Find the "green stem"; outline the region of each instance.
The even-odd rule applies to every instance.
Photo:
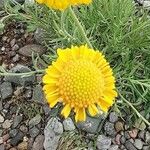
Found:
[[[0,71],[0,76],[27,76],[38,73],[44,73],[46,71],[44,70],[35,70],[37,71],[33,71],[24,73],[17,73],[5,72],[1,73]]]
[[[83,38],[90,48],[94,48],[93,47],[88,38],[87,37],[87,36],[83,28],[83,27],[79,21],[76,15],[70,6],[69,9],[70,15],[71,15],[79,30]]]
[[[149,126],[150,126],[150,122],[147,122],[149,121],[145,119],[136,109],[132,104],[128,101],[120,94],[119,94],[123,101],[127,103],[135,112],[139,118],[140,118]]]

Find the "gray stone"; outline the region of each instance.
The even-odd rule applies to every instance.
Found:
[[[16,76],[18,75],[14,76],[7,76],[5,77],[5,81],[11,82],[16,84],[19,85],[25,86],[26,85],[31,85],[35,80],[35,75],[31,74],[33,75],[21,76]],[[27,73],[32,71],[26,66],[24,66],[19,64],[17,65],[8,71],[11,73]]]
[[[40,104],[45,104],[45,98],[43,93],[42,86],[38,85],[33,89],[33,95],[32,100]]]
[[[143,140],[145,139],[145,130],[141,130],[138,134],[138,137]]]
[[[2,125],[4,129],[9,129],[10,128],[12,124],[12,120],[5,120],[5,121]]]
[[[150,1],[146,0],[143,1],[143,6],[146,8],[150,8]]]
[[[70,131],[75,130],[75,126],[71,118],[68,118],[63,121],[64,128],[66,131]]]
[[[31,45],[27,45],[23,47],[20,49],[19,49],[18,53],[24,56],[28,57],[32,57],[32,53],[40,55],[40,56],[45,53],[45,48],[43,46],[34,44],[29,44]]]
[[[15,137],[17,135],[18,131],[17,129],[12,129],[14,130],[10,130],[9,134],[11,138]]]
[[[125,131],[124,136],[126,139],[130,139],[130,135],[129,135],[128,131]]]
[[[23,133],[19,131],[15,137],[10,140],[10,144],[13,146],[19,145],[17,144],[22,141],[24,136],[24,134]]]
[[[143,150],[150,150],[150,146],[143,146]]]
[[[41,28],[37,28],[37,29],[34,34],[34,39],[35,39],[37,43],[42,44],[43,44],[45,35],[45,31]]]
[[[117,145],[111,145],[109,149],[107,150],[118,150],[119,146]]]
[[[3,82],[0,86],[0,90],[1,94],[3,100],[8,98],[12,96],[13,92],[13,91],[11,83],[7,82]]]
[[[145,135],[145,139],[146,143],[150,144],[150,132],[148,130]]]
[[[109,121],[112,123],[116,123],[114,122],[118,121],[118,114],[115,112],[111,112],[109,115]]]
[[[38,128],[36,127],[32,127],[34,128],[29,129],[29,133],[32,138],[34,138],[38,135],[39,135],[40,132]]]
[[[77,125],[78,128],[88,133],[97,133],[98,129],[99,126],[101,121],[102,121],[102,118],[100,117],[96,118],[88,116],[87,115],[86,121],[82,122],[78,122]]]
[[[107,134],[112,137],[114,137],[116,134],[115,127],[114,129],[114,124],[109,122],[106,122],[104,126],[104,129],[106,133]]]
[[[4,118],[0,113],[0,123],[3,123],[4,122]]]
[[[16,128],[21,122],[23,118],[23,116],[21,115],[17,116],[15,116],[13,122],[12,128]]]
[[[4,144],[1,144],[0,146],[0,150],[5,150]]]
[[[44,148],[43,144],[44,142],[44,136],[42,135],[38,135],[35,140],[33,144],[32,150],[43,150]]]
[[[0,145],[3,144],[3,137],[0,137]]]
[[[0,97],[0,112],[3,108],[2,101]]]
[[[123,136],[121,136],[120,141],[123,145],[124,144],[126,140],[127,139]]]
[[[96,142],[96,147],[97,145],[98,150],[102,150],[109,149],[111,144],[111,139],[107,137],[104,135],[99,135]]]
[[[134,147],[133,142],[132,144],[129,140],[125,142],[125,146],[127,150],[138,150]]]
[[[135,139],[134,144],[134,145],[137,149],[141,150],[143,146],[143,141],[142,143],[141,139]]]
[[[3,130],[0,129],[0,138],[2,136]]]
[[[60,138],[62,133],[63,133],[63,125],[61,123],[57,118],[51,118],[48,122],[44,130],[45,139],[44,142],[44,146],[45,150],[56,150],[58,145],[59,141]]]
[[[36,115],[36,116],[29,121],[29,128],[31,128],[40,123],[41,119],[41,115],[39,114]]]

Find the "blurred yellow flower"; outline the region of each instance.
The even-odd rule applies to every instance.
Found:
[[[68,6],[73,5],[84,4],[88,4],[93,0],[36,0],[37,2],[41,4],[45,4],[47,6],[51,8],[62,10],[66,9]]]
[[[66,119],[73,109],[75,114],[75,118],[76,122],[81,121],[86,121],[86,111],[88,111],[91,116],[95,116],[101,111],[108,112],[109,107],[113,105],[115,97],[117,96],[117,92],[115,90],[115,80],[113,76],[112,70],[102,54],[98,51],[93,50],[89,48],[85,45],[79,47],[73,46],[71,48],[61,49],[57,49],[58,56],[57,60],[50,65],[46,70],[46,73],[43,79],[44,86],[43,89],[46,95],[47,102],[49,103],[50,107],[53,107],[59,102],[63,103],[64,107],[61,113]]]

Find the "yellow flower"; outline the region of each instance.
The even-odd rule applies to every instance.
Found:
[[[50,9],[51,8],[62,10],[66,9],[68,6],[73,5],[84,4],[88,4],[93,0],[36,0],[38,3],[47,5]]]
[[[50,107],[53,107],[59,102],[63,103],[64,107],[60,113],[66,118],[68,117],[72,109],[75,113],[75,118],[76,122],[79,121],[86,121],[86,111],[88,111],[91,116],[95,116],[101,111],[107,112],[110,106],[112,105],[117,94],[115,90],[115,80],[112,74],[112,70],[102,54],[98,51],[93,50],[89,48],[85,45],[79,47],[73,46],[69,49],[70,48],[64,49],[57,49],[58,56],[57,60],[50,65],[46,70],[46,74],[43,78],[43,83],[45,84],[43,88],[46,95],[47,102],[49,103]]]

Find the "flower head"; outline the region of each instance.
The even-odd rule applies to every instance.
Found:
[[[112,105],[117,94],[115,90],[115,80],[112,74],[112,70],[102,54],[98,51],[90,49],[85,45],[85,46],[76,47],[72,46],[71,48],[63,49],[57,49],[58,56],[57,60],[50,65],[46,71],[46,75],[43,78],[44,86],[43,88],[46,95],[47,102],[49,103],[50,107],[54,107],[58,102],[62,102],[64,106],[61,113],[67,119],[72,109],[75,114],[75,118],[76,122],[79,121],[86,121],[86,112],[87,110],[92,117],[98,114],[100,110],[106,112],[107,112],[110,106]]]
[[[93,0],[36,0],[37,2],[41,4],[45,4],[47,6],[51,8],[62,10],[66,9],[68,6],[73,5],[84,4],[88,4]]]

